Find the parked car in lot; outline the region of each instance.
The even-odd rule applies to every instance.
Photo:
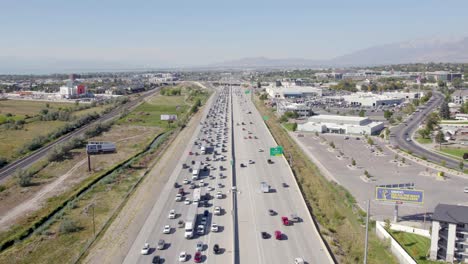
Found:
[[[194,262],[196,263],[200,263],[202,261],[201,252],[196,252],[194,255]]]
[[[196,251],[202,251],[203,250],[203,246],[204,246],[202,241],[198,241],[196,244]]]
[[[180,252],[179,257],[179,262],[186,262],[187,260],[187,256],[186,252],[182,251],[184,252]]]
[[[281,231],[278,231],[278,230],[274,232],[275,238],[277,240],[281,240],[282,239],[282,235]]]

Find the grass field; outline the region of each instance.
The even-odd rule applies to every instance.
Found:
[[[0,103],[0,114],[5,114],[9,113],[13,115],[23,116],[23,117],[27,115],[31,116],[35,115],[39,113],[41,109],[45,109],[48,103],[50,109],[54,109],[70,107],[74,107],[74,104],[70,103],[42,102],[37,101],[17,100],[2,100]]]
[[[425,237],[410,233],[395,231],[391,230],[391,234],[396,241],[415,259],[417,263],[422,264],[433,264],[441,262],[432,261],[428,260],[426,256],[427,256],[429,251],[430,245],[430,239]]]
[[[334,183],[327,180],[321,173],[315,164],[310,161],[308,157],[290,137],[285,129],[279,124],[278,119],[262,102],[257,99],[255,103],[261,114],[269,117],[266,122],[275,139],[279,145],[283,146],[286,156],[291,155],[295,158],[291,167],[309,208],[313,213],[320,226],[320,231],[324,238],[330,246],[339,263],[363,263],[363,254],[365,230],[363,229],[365,213],[357,207],[354,197],[344,188]],[[376,236],[373,230],[369,230],[369,242],[368,263],[380,263],[384,264],[397,263],[397,261],[390,252],[385,244],[380,241]]]
[[[463,158],[463,154],[466,153],[468,153],[468,147],[463,148],[463,147],[454,148],[446,147],[442,147],[442,149],[440,151],[445,153],[448,154],[455,156],[461,159]]]
[[[294,123],[284,123],[283,126],[289,131],[293,131],[293,127]]]
[[[432,143],[432,139],[428,139],[420,137],[417,137],[416,140],[418,143],[423,144],[428,144]]]

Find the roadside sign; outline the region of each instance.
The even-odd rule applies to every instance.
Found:
[[[263,120],[266,121],[270,118],[267,116],[263,116]]]
[[[395,188],[381,187],[376,187],[376,201],[398,202],[413,203],[422,204],[424,197],[424,190],[408,189]]]
[[[249,94],[250,92],[251,91],[247,89],[246,91],[245,89],[245,94]]]
[[[270,150],[270,156],[279,156],[283,154],[283,148],[282,146],[279,146],[275,147],[271,147]]]

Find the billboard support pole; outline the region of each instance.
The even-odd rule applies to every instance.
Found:
[[[392,222],[397,223],[398,221],[398,203],[395,203],[394,212],[394,221]]]
[[[367,264],[367,260],[368,242],[368,235],[369,223],[370,205],[370,200],[367,200],[367,205],[366,222],[366,226],[365,239],[365,243],[364,260],[364,264]]]

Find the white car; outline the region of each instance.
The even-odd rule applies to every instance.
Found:
[[[212,223],[211,227],[211,231],[214,232],[218,232],[219,228],[217,224],[216,223]]]
[[[222,192],[218,191],[216,195],[216,196],[218,199],[222,199],[223,197],[223,196]]]
[[[265,151],[262,149],[257,150],[260,152],[261,152]]]
[[[179,257],[179,262],[186,262],[187,260],[187,253],[185,252],[180,252]]]
[[[142,255],[146,255],[149,254],[150,246],[148,243],[145,243],[143,248],[141,249],[141,253]]]
[[[175,219],[176,215],[176,214],[174,209],[173,209],[171,210],[170,211],[170,212],[168,216],[169,219]]]
[[[197,234],[200,235],[204,235],[205,233],[205,229],[204,225],[198,225],[197,230]]]
[[[213,191],[214,189],[214,187],[210,186],[208,186],[207,189],[209,191]]]
[[[304,264],[305,263],[303,259],[304,258],[295,258],[294,263],[295,264]]]
[[[185,199],[184,204],[189,205],[191,204],[191,200],[189,199]]]
[[[170,234],[171,230],[171,227],[169,225],[165,225],[163,231],[164,234]]]
[[[183,182],[183,184],[189,184],[190,182],[190,180],[186,179],[184,179]]]
[[[201,251],[199,252],[203,251],[203,246],[204,246],[202,241],[198,241],[196,244],[196,251]]]
[[[221,207],[220,206],[216,206],[214,209],[214,214],[217,215],[221,215]]]
[[[249,160],[249,164],[254,164],[255,162],[253,160]]]
[[[182,201],[183,197],[181,194],[177,194],[175,200],[177,202],[178,202]]]
[[[468,187],[465,187],[464,189],[464,193],[468,193]]]

